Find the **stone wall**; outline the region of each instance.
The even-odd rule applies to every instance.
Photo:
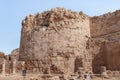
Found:
[[[5,57],[5,53],[4,52],[0,52],[0,74],[2,71],[2,64]]]
[[[37,62],[42,64],[42,66],[40,64],[39,66],[49,67],[52,69],[52,67],[55,67],[57,69],[50,72],[57,73],[73,73],[74,71],[75,60],[78,55],[82,57],[84,57],[84,55],[88,54],[87,50],[86,49],[86,42],[89,38],[90,36],[89,17],[81,12],[79,13],[68,10],[61,8],[55,8],[49,11],[45,11],[44,13],[34,15],[30,15],[25,18],[22,23],[21,41],[20,50],[20,59],[23,60],[27,59],[28,58],[32,58],[27,60],[29,64],[29,60],[33,59],[33,57],[36,61]],[[40,68],[37,64],[36,66],[38,68]],[[88,58],[84,58],[82,59],[86,59]],[[84,66],[84,65],[85,64],[81,65]],[[44,70],[46,69],[42,69]],[[45,71],[41,71],[43,72]]]
[[[109,13],[99,16],[92,17],[90,20],[90,24],[91,26],[90,25],[91,32],[91,36],[94,37],[105,35],[112,33],[119,32],[120,30],[120,10],[117,11],[112,13]]]
[[[115,32],[117,33],[114,33],[104,36],[105,39],[107,39],[107,41],[105,46],[106,50],[105,48],[104,53],[106,53],[106,65],[107,69],[112,70],[120,70],[120,64],[119,59],[120,61],[119,57],[120,49],[120,32]]]
[[[109,70],[113,70],[111,71],[116,70],[120,70],[119,61],[120,45],[120,40],[119,42],[120,38],[120,35],[117,35],[120,33],[118,32],[110,35],[103,36],[98,38],[99,37],[95,38],[91,38],[89,41],[89,53],[92,54],[92,59],[93,59],[92,61],[93,71],[97,73],[101,72],[100,71],[100,66],[107,66],[105,67]]]
[[[19,60],[19,48],[15,49],[11,52],[10,57],[12,61],[17,60]]]
[[[120,12],[119,10],[115,12],[111,13],[109,13],[99,16],[94,17],[90,17],[81,12],[74,12],[70,10],[67,10],[63,8],[55,8],[48,11],[46,11],[42,13],[38,13],[34,15],[30,15],[25,18],[22,22],[21,40],[20,45],[20,49],[19,60],[22,60],[26,62],[27,70],[31,72],[38,72],[36,71],[43,73],[58,73],[64,74],[62,73],[67,73],[71,74],[78,71],[80,67],[81,68],[84,69],[88,71],[92,68],[93,72],[98,73],[100,73],[100,70],[101,66],[105,66],[108,70],[120,70],[119,54],[120,52]]]
[[[120,50],[120,14],[119,16],[120,12],[119,10],[117,11],[112,13],[108,13],[97,17],[92,17],[90,22],[91,22],[90,26],[91,32],[91,37],[92,37],[89,41],[89,43],[88,41],[90,47],[89,47],[90,49],[89,50],[92,55],[93,61],[92,65],[93,65],[94,72],[100,72],[100,66],[107,66],[105,67],[109,70],[120,70],[119,56]]]

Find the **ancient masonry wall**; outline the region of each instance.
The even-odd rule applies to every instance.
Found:
[[[92,17],[90,20],[91,24],[90,27],[91,31],[90,29],[91,33],[91,36],[94,37],[100,36],[104,35],[102,36],[113,33],[120,32],[120,10],[117,11],[112,13],[109,13],[99,16]]]
[[[92,17],[90,20],[91,37],[93,38],[90,39],[89,46],[90,44],[89,50],[90,52],[93,56],[93,63],[94,71],[96,72],[100,72],[99,69],[100,71],[100,66],[107,66],[105,67],[109,70],[120,70],[120,64],[119,60],[120,60],[119,56],[120,50],[120,12],[119,10],[117,11],[112,13],[108,13],[101,16],[96,17]]]
[[[30,70],[32,69],[38,71],[39,71],[42,73],[46,73],[50,72],[55,73],[74,73],[75,69],[78,69],[78,67],[88,66],[91,64],[87,57],[88,55],[88,53],[86,49],[86,43],[90,36],[90,34],[89,17],[81,12],[80,13],[74,12],[70,10],[66,10],[62,8],[55,8],[53,9],[45,12],[41,14],[31,15],[27,16],[24,21],[23,19],[22,26],[21,38],[20,55],[20,59],[23,60],[27,59],[28,60],[27,63],[29,65],[29,60],[35,59],[33,63],[37,63],[34,65],[30,65],[32,67],[28,69]],[[76,56],[80,56],[79,58],[83,59],[81,64],[76,64],[75,66],[75,62]],[[86,64],[85,62],[86,60]]]
[[[20,49],[19,60],[25,60],[28,67],[27,67],[29,71],[38,71],[42,73],[68,73],[70,74],[75,72],[82,68],[84,68],[92,70],[96,73],[100,73],[100,68],[101,66],[105,66],[108,70],[120,70],[119,54],[120,52],[120,12],[119,10],[115,12],[111,13],[109,13],[99,16],[94,17],[90,17],[81,12],[77,13],[70,10],[68,10],[61,8],[55,8],[48,11],[46,11],[40,14],[32,15],[27,16],[22,22],[21,41],[20,45]]]

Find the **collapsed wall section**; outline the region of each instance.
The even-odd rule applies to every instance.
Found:
[[[75,63],[76,56],[80,56],[83,60],[81,61],[84,61],[82,65],[77,67],[82,67],[86,65],[89,66],[89,63],[86,64],[85,61],[87,58],[88,53],[86,49],[86,43],[90,36],[89,17],[84,14],[81,11],[80,13],[74,12],[70,10],[66,10],[62,8],[55,8],[51,10],[50,11],[46,11],[43,13],[34,15],[30,15],[25,18],[22,23],[21,41],[20,46],[20,60],[35,60],[32,62],[36,64],[31,65],[30,66],[28,61],[28,63],[25,63],[29,65],[29,68],[29,69],[34,68],[38,69],[40,72],[44,73],[48,72],[59,73],[74,73],[75,67],[76,66]],[[86,61],[86,62],[90,62],[88,61],[90,60]]]

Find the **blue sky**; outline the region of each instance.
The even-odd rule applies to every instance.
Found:
[[[82,11],[90,16],[101,15],[101,14],[120,9],[120,0],[0,0],[0,51],[5,52],[7,54],[8,54],[14,49],[19,47],[20,42],[21,26],[21,22],[25,17],[26,16],[31,13],[34,14],[38,12],[42,12],[46,10],[50,10],[51,8],[58,7],[62,7],[73,10],[74,11],[78,11],[76,12]]]

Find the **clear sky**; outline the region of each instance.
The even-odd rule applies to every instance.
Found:
[[[82,11],[90,16],[101,15],[101,14],[120,9],[120,0],[0,0],[0,51],[5,52],[7,54],[8,54],[14,49],[19,47],[20,42],[21,26],[21,22],[25,17],[26,16],[31,13],[34,14],[38,12],[42,12],[46,10],[50,10],[51,8],[58,7],[62,7],[73,10],[74,11],[78,11],[76,12]]]

